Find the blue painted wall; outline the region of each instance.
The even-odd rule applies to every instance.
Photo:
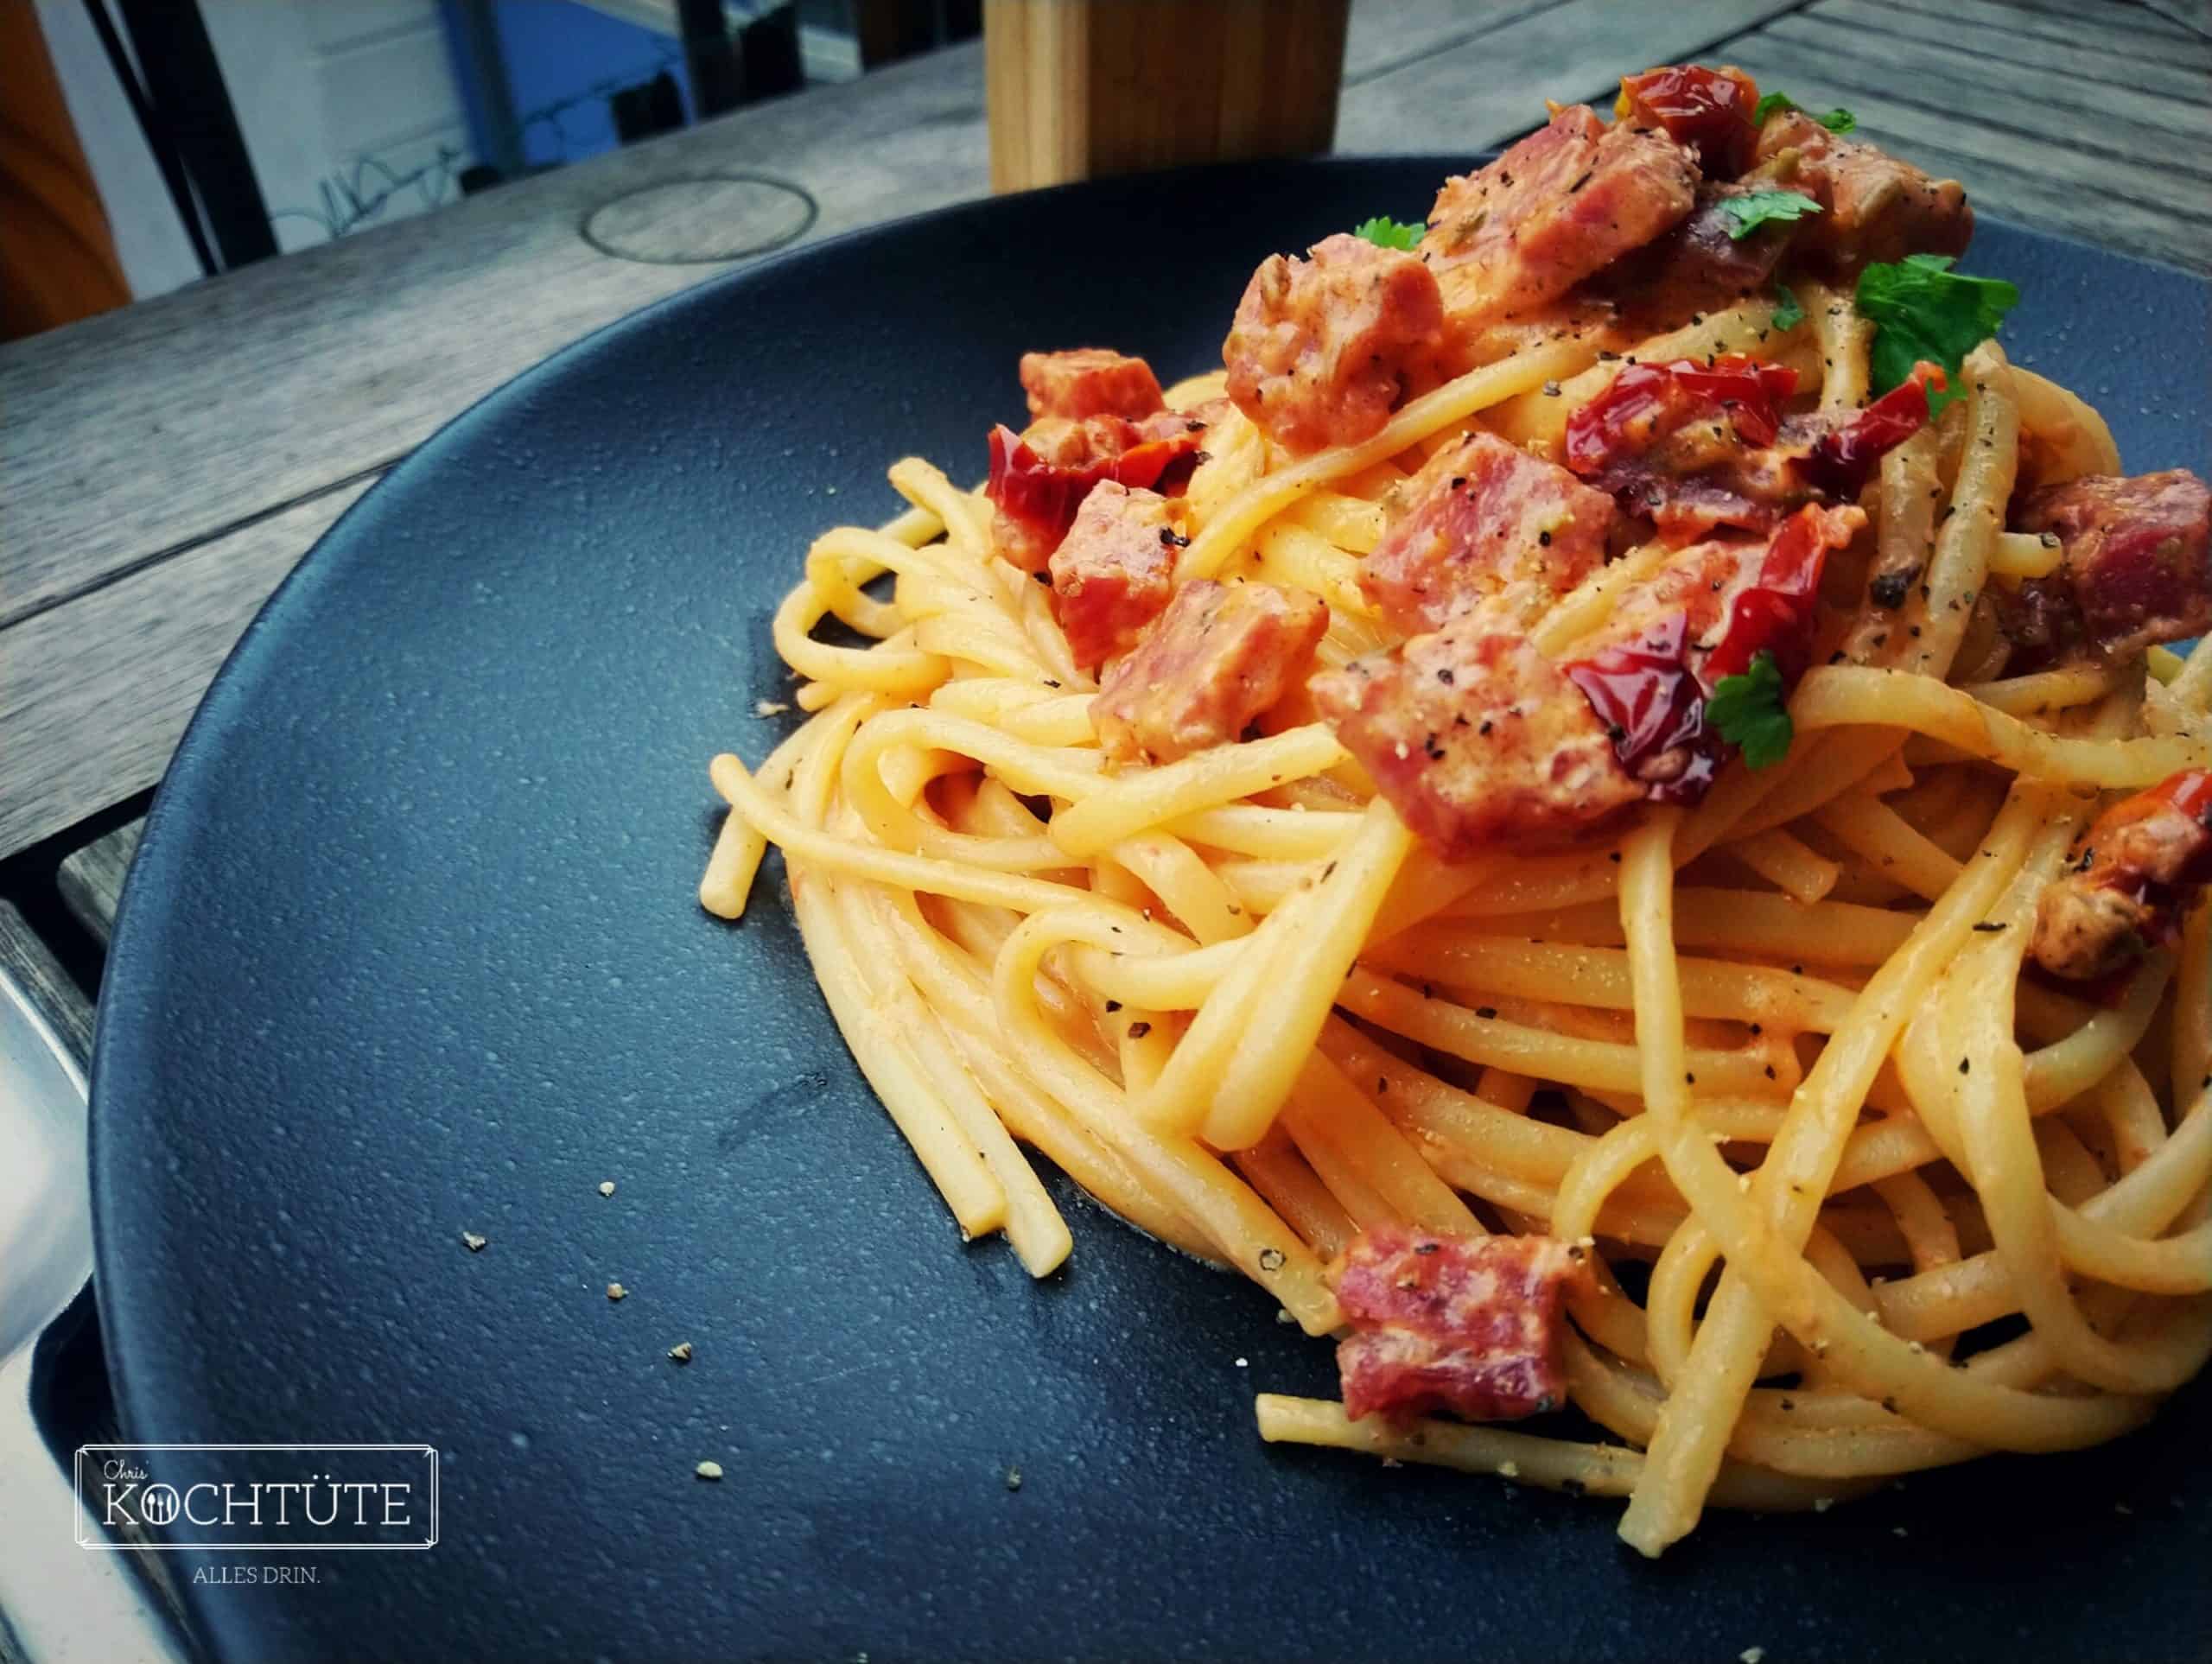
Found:
[[[493,10],[527,162],[537,168],[574,161],[617,148],[615,130],[604,93],[610,86],[646,82],[664,67],[677,79],[688,111],[691,98],[680,50],[673,35],[655,33],[568,0],[496,0]],[[461,76],[463,98],[477,154],[488,154],[481,91]],[[449,37],[455,34],[451,0],[443,0]]]

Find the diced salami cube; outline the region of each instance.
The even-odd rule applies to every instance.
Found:
[[[2184,469],[2128,478],[2091,475],[2032,492],[2012,518],[2019,530],[2057,534],[2064,546],[2061,571],[2023,585],[2018,599],[2002,609],[2007,632],[2029,657],[2062,657],[2082,647],[2125,661],[2153,645],[2199,635],[2212,628],[2212,493],[2202,479]]]
[[[1529,622],[1603,563],[1614,512],[1609,496],[1582,483],[1572,473],[1490,434],[1478,432],[1440,451],[1413,478],[1395,489],[1389,521],[1381,540],[1361,565],[1361,587],[1392,626],[1409,635],[1433,630],[1478,601],[1510,594]]]
[[[1027,352],[1020,360],[1019,372],[1032,418],[1058,417],[1078,420],[1107,414],[1135,422],[1164,408],[1161,390],[1147,360],[1106,349],[1086,347],[1052,352]]]
[[[1385,1227],[1364,1232],[1347,1247],[1337,1285],[1337,1297],[1353,1332],[1339,1343],[1338,1355],[1345,1411],[1354,1419],[1374,1413],[1401,1420],[1442,1410],[1471,1421],[1516,1419],[1563,1407],[1567,1400],[1562,1343],[1562,1304],[1569,1287],[1586,1274],[1586,1249],[1542,1235],[1467,1237]]]
[[[1131,489],[1108,480],[1095,486],[1083,502],[1071,527],[1050,559],[1058,619],[1077,664],[1088,670],[1135,647],[1143,630],[1166,608],[1173,596],[1172,575],[1177,550],[1183,542],[1173,501],[1147,489]]]
[[[1565,295],[1580,281],[1665,233],[1691,211],[1700,175],[1694,152],[1663,132],[1622,123],[1605,125],[1586,106],[1561,108],[1546,127],[1522,140],[1480,171],[1448,180],[1436,200],[1419,249],[1439,282],[1448,325],[1456,330],[1470,329],[1501,314],[1526,314]]]
[[[1103,749],[1122,761],[1166,762],[1235,740],[1304,676],[1329,620],[1326,605],[1313,594],[1258,582],[1222,583],[1204,580],[1186,583],[1138,646],[1109,670],[1090,709]]]
[[[1784,110],[1770,117],[1761,131],[1757,153],[1763,172],[1773,172],[1777,187],[1802,191],[1819,202],[1823,212],[1803,219],[1792,245],[1796,254],[1842,276],[1851,275],[1869,263],[1894,263],[1912,253],[1962,254],[1971,239],[1974,216],[1957,181],[1938,181],[1869,143],[1841,137],[1800,111]]]
[[[1442,313],[1436,280],[1420,258],[1346,234],[1337,234],[1313,246],[1306,260],[1273,255],[1257,268],[1239,303],[1224,351],[1229,396],[1269,437],[1294,454],[1360,442],[1382,429],[1397,403],[1431,383],[1442,337]]]
[[[1317,707],[1410,829],[1447,861],[1465,860],[1503,842],[1529,848],[1567,842],[1591,831],[1646,795],[1617,759],[1611,737],[1583,695],[1516,629],[1489,629],[1480,610],[1447,627],[1314,677],[1309,686]]]

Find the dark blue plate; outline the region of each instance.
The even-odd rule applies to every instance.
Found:
[[[168,1441],[427,1441],[442,1451],[442,1540],[429,1553],[325,1555],[310,1588],[182,1582],[199,1625],[223,1655],[1399,1658],[1827,1658],[2201,1654],[2212,1621],[2212,1392],[2186,1392],[2150,1431],[2090,1455],[1973,1465],[1814,1518],[1715,1517],[1656,1566],[1614,1540],[1615,1507],[1258,1441],[1251,1393],[1330,1389],[1330,1349],[1277,1324],[1263,1296],[1142,1240],[1070,1193],[1077,1248],[1063,1273],[1033,1286],[999,1241],[968,1247],[849,1061],[772,881],[737,929],[702,917],[692,897],[718,816],[704,765],[718,748],[759,759],[785,726],[752,709],[789,686],[769,644],[769,614],[818,529],[893,511],[882,467],[911,451],[976,475],[988,423],[1020,414],[1013,366],[1025,347],[1111,343],[1178,374],[1210,365],[1255,260],[1381,212],[1416,208],[1462,157],[1236,167],[988,201],[827,243],[691,291],[586,341],[473,409],[396,470],[329,533],[243,638],[175,756],[130,885],[108,975],[94,1079],[94,1167],[105,1331],[130,1438]],[[2136,468],[2207,463],[2206,287],[2183,274],[1991,224],[1967,264],[2021,283],[2010,346],[2101,404]]]

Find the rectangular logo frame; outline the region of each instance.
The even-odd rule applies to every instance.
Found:
[[[226,1553],[425,1552],[440,1541],[440,1451],[427,1442],[390,1443],[99,1443],[76,1446],[73,1467],[76,1543],[89,1553]],[[413,1454],[428,1458],[428,1535],[421,1540],[393,1542],[318,1542],[312,1540],[271,1542],[128,1542],[108,1540],[105,1527],[94,1521],[87,1499],[87,1464],[110,1457],[164,1451],[204,1453],[236,1452],[295,1453]],[[97,1482],[99,1477],[96,1464],[89,1477]]]

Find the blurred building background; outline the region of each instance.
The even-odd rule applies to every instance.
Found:
[[[124,284],[140,300],[248,261],[323,243],[365,225],[428,212],[471,194],[815,82],[851,79],[874,66],[977,33],[981,0],[0,0],[35,17]],[[68,193],[43,161],[60,146],[36,133],[15,138],[39,158],[41,191]],[[32,227],[20,221],[0,251],[22,269]],[[100,309],[99,285],[79,283],[85,311]]]

